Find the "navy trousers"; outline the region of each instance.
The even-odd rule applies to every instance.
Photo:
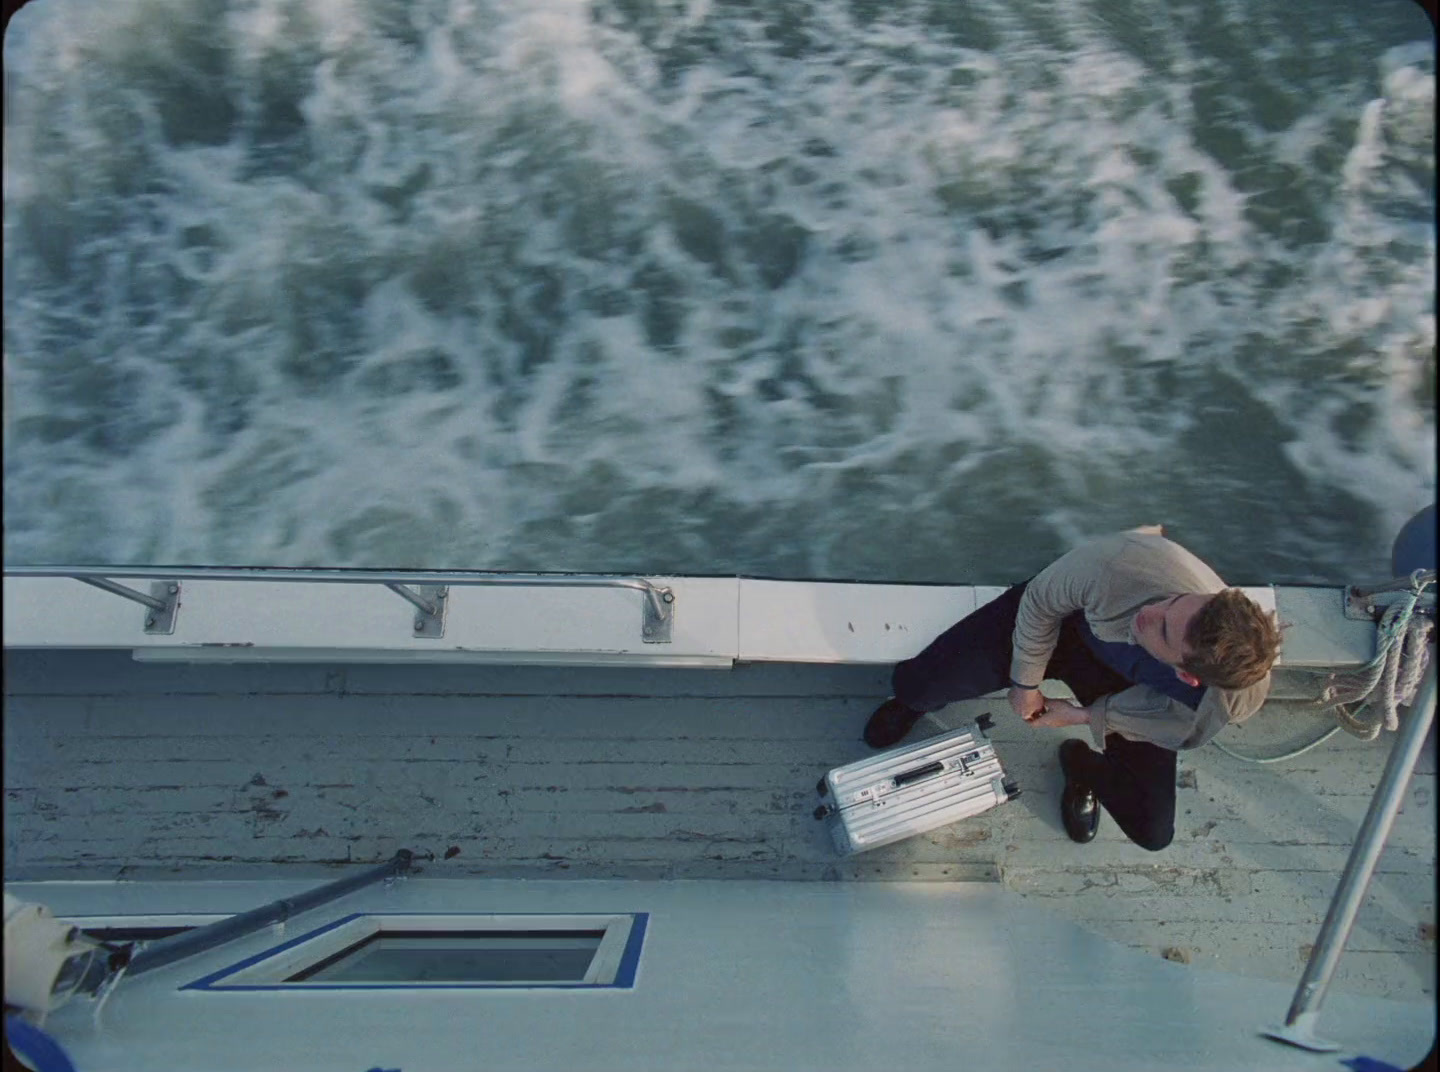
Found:
[[[893,694],[899,702],[917,711],[934,711],[952,702],[977,698],[1009,687],[1013,629],[1025,584],[1019,584],[949,628],[914,658],[898,663],[892,675]],[[1173,840],[1176,790],[1176,753],[1147,742],[1132,741],[1113,733],[1106,735],[1104,753],[1090,752],[1077,763],[1077,776],[1095,792],[1101,804],[1132,842],[1156,852]],[[1086,706],[1101,697],[1131,687],[1133,683],[1096,658],[1082,639],[1079,612],[1063,620],[1057,645],[1047,665],[1045,678],[1063,681]]]

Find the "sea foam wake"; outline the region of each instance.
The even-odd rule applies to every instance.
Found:
[[[5,44],[5,558],[8,563],[179,563],[601,570],[995,583],[1022,578],[1086,535],[1156,520],[1236,583],[1373,581],[1388,572],[1389,539],[1435,492],[1434,52],[1425,18],[1410,3],[1315,2],[1294,22],[1260,0],[953,3],[390,0],[43,0],[17,14]]]

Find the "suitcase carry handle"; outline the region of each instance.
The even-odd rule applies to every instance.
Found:
[[[895,776],[894,781],[895,788],[900,788],[906,785],[943,772],[945,767],[942,762],[936,761],[929,764]]]

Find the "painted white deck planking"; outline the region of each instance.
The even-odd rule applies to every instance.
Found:
[[[1020,800],[964,824],[849,860],[836,860],[822,825],[809,817],[822,771],[866,753],[858,731],[887,686],[884,668],[757,665],[722,671],[474,667],[163,666],[134,664],[121,652],[6,652],[5,866],[11,878],[209,876],[248,878],[321,874],[329,863],[381,859],[402,845],[434,856],[425,873],[501,877],[963,880],[996,876],[1028,899],[1131,947],[1264,978],[1297,980],[1388,752],[1389,739],[1365,743],[1342,733],[1304,757],[1276,766],[1249,766],[1211,747],[1182,756],[1177,841],[1159,855],[1131,846],[1107,819],[1095,844],[1079,847],[1065,839],[1056,814],[1061,779],[1053,755],[1062,733],[1018,725],[1000,700],[958,705],[937,716],[944,725],[992,710],[997,751],[1025,791]],[[1434,994],[1434,743],[1432,735],[1336,976],[1335,991],[1410,998]],[[1278,701],[1260,717],[1220,738],[1234,750],[1271,755],[1313,738],[1327,723]]]

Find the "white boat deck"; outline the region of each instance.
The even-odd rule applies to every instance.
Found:
[[[427,856],[425,876],[955,881],[996,878],[1032,903],[1148,954],[1280,981],[1297,981],[1389,751],[1390,735],[1366,744],[1342,732],[1299,759],[1272,766],[1247,765],[1212,747],[1182,755],[1176,841],[1156,855],[1128,843],[1108,819],[1091,845],[1073,845],[1059,827],[1056,747],[1065,734],[1017,725],[1002,700],[955,706],[939,716],[948,725],[986,710],[995,713],[994,743],[1024,792],[1015,802],[950,829],[847,860],[836,859],[821,823],[812,820],[816,780],[826,769],[865,755],[860,726],[888,688],[885,668],[742,665],[730,670],[522,667],[137,664],[123,651],[6,651],[5,866],[7,879],[322,878],[338,863],[382,860],[403,846]],[[1435,994],[1435,747],[1432,733],[1336,976],[1330,1002],[1347,992],[1414,1000]],[[1273,755],[1315,738],[1329,723],[1278,700],[1247,726],[1228,729],[1219,740],[1236,751]]]

